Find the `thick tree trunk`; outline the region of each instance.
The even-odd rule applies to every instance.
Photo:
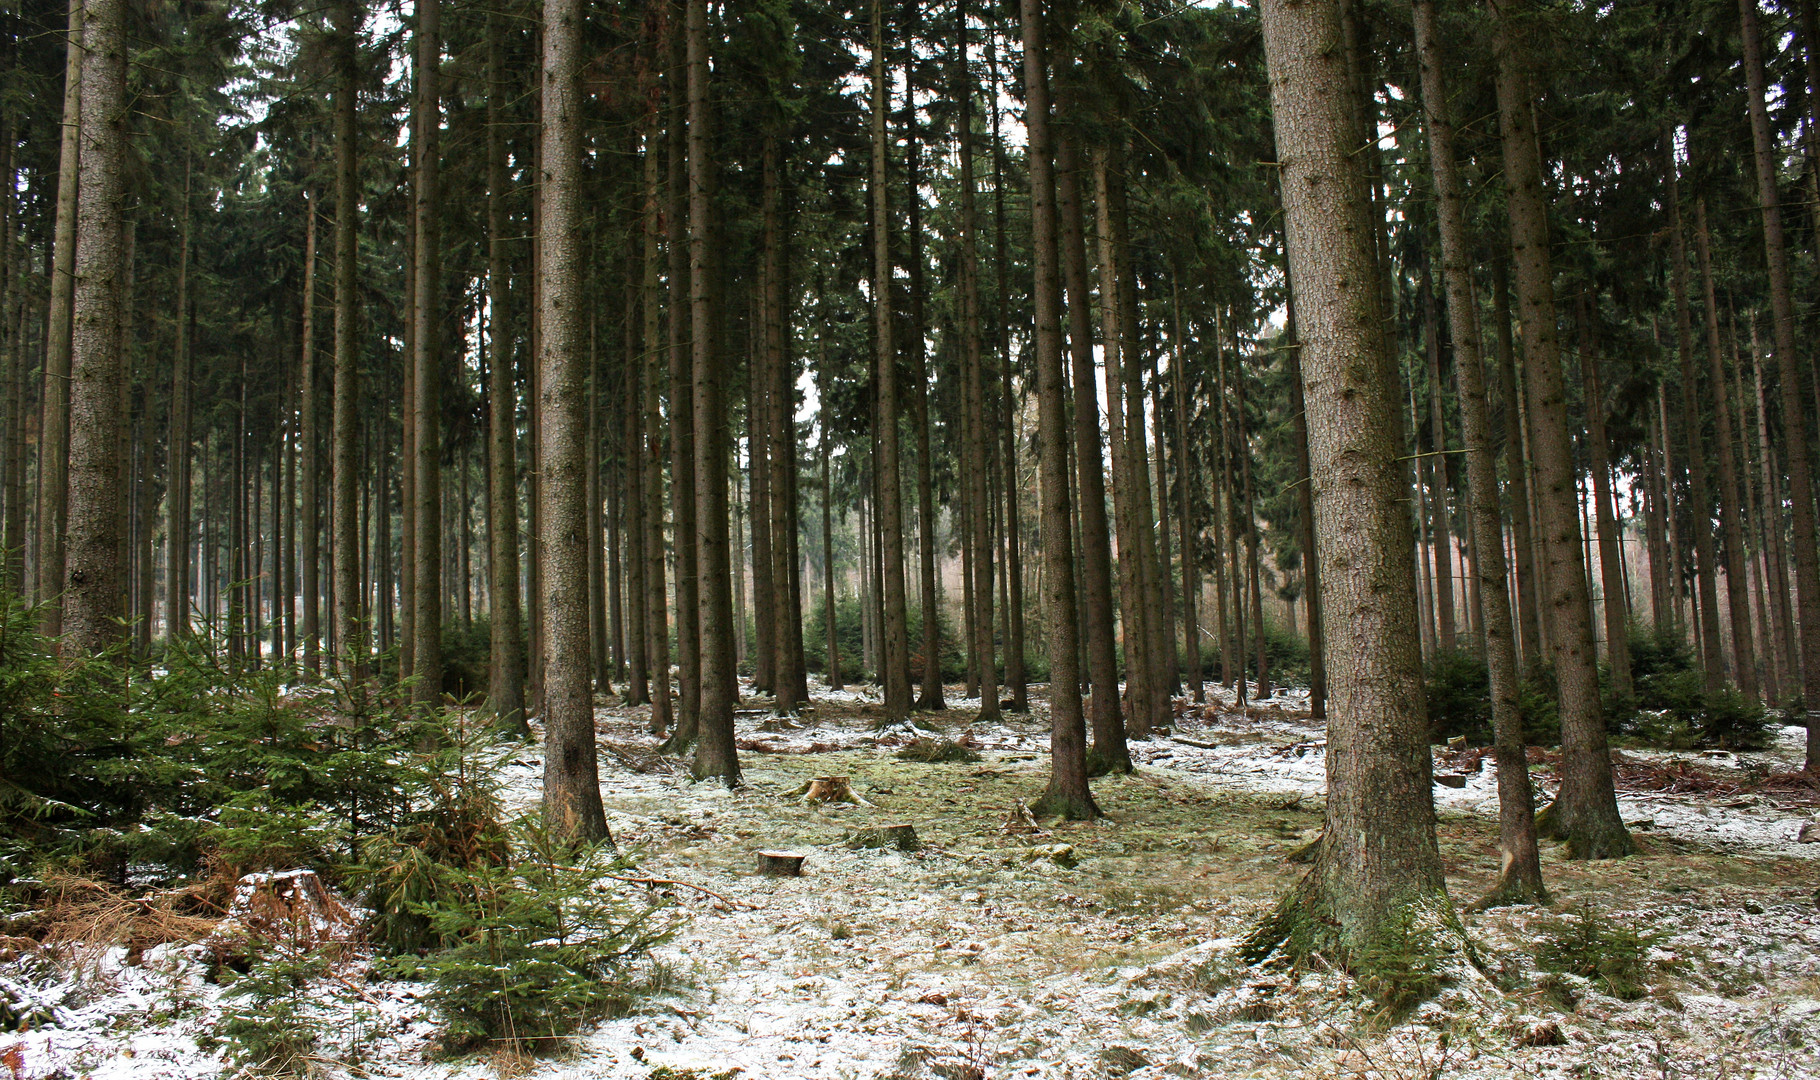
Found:
[[[1501,861],[1500,876],[1488,899],[1490,903],[1548,902],[1541,874],[1530,777],[1518,700],[1520,686],[1503,544],[1503,529],[1472,269],[1473,259],[1467,225],[1465,187],[1459,172],[1435,0],[1415,0],[1414,21],[1425,120],[1436,196],[1442,275],[1455,353],[1455,370],[1467,469],[1469,520],[1476,547],[1473,569],[1479,580],[1484,652],[1488,670],[1498,782]]]
[[[1076,820],[1101,816],[1087,784],[1086,729],[1079,691],[1079,639],[1070,530],[1068,434],[1061,338],[1056,196],[1050,134],[1050,112],[1043,1],[1021,0],[1030,182],[1032,191],[1035,357],[1038,381],[1043,608],[1050,670],[1051,774],[1047,790],[1032,808],[1036,813]],[[1081,390],[1088,401],[1093,399],[1091,378]]]
[[[1538,824],[1542,834],[1566,840],[1571,858],[1620,857],[1634,850],[1617,807],[1599,686],[1574,484],[1575,467],[1567,423],[1541,167],[1522,20],[1530,17],[1526,0],[1493,0],[1497,16],[1497,85],[1512,242],[1522,328],[1528,416],[1546,566],[1543,579],[1552,619],[1549,632],[1562,727],[1562,782],[1554,805]]]
[[[84,0],[80,172],[78,187],[68,415],[69,432],[66,572],[63,577],[62,628],[65,649],[97,656],[122,640],[120,535],[122,492],[118,484],[121,381],[121,311],[123,163],[128,137],[126,87],[127,46],[125,0]]]
[[[1789,478],[1793,552],[1795,565],[1800,634],[1801,680],[1807,729],[1805,771],[1820,774],[1820,552],[1817,541],[1809,451],[1809,435],[1800,392],[1806,381],[1795,345],[1796,319],[1777,182],[1775,138],[1766,107],[1766,82],[1756,0],[1739,0],[1744,63],[1771,298],[1773,341],[1780,377],[1784,444]]]
[[[711,253],[713,164],[710,152],[709,44],[707,30],[708,0],[688,0],[686,31],[688,83],[688,173],[690,300],[696,445],[696,543],[700,583],[698,615],[701,635],[699,736],[691,774],[698,780],[714,776],[731,789],[740,786],[740,772],[734,742],[734,710],[737,700],[728,520],[728,467],[727,422],[714,329],[716,294]]]
[[[514,375],[513,327],[507,233],[509,216],[505,202],[509,189],[503,104],[509,91],[505,84],[504,29],[500,15],[489,13],[487,24],[488,96],[487,107],[487,266],[490,321],[488,369],[488,508],[491,534],[489,578],[491,666],[488,699],[496,730],[511,737],[529,739],[531,732],[526,718],[524,645],[519,576],[520,567],[517,479],[517,399]]]
[[[1415,631],[1414,580],[1395,363],[1382,319],[1381,278],[1375,271],[1367,175],[1355,153],[1344,53],[1330,46],[1340,36],[1340,2],[1268,0],[1260,8],[1280,164],[1290,280],[1297,298],[1321,576],[1327,613],[1349,630],[1328,642],[1334,718],[1329,722],[1327,821],[1315,866],[1246,943],[1251,956],[1266,954],[1287,943],[1294,950],[1324,951],[1368,976],[1382,945],[1450,910],[1436,839],[1420,658]]]
[[[892,311],[893,264],[891,255],[888,186],[890,84],[885,56],[882,0],[872,0],[871,194],[873,259],[871,286],[874,319],[877,456],[875,470],[878,492],[877,523],[881,544],[880,572],[883,608],[883,647],[880,668],[886,716],[897,720],[908,716],[912,705],[910,690],[898,419],[897,361]]]
[[[586,296],[582,279],[582,98],[580,85],[582,12],[579,0],[544,0],[543,17],[541,169],[543,204],[539,232],[541,286],[538,317],[542,325],[539,386],[542,435],[541,543],[544,633],[544,810],[549,828],[561,836],[592,842],[608,837],[599,788],[591,691],[587,597],[585,352],[580,319]]]

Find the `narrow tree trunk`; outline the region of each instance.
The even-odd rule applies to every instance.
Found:
[[[1525,18],[1525,0],[1493,0],[1496,13],[1497,86],[1512,243],[1522,324],[1528,413],[1546,563],[1543,577],[1552,618],[1550,633],[1562,728],[1562,782],[1554,805],[1538,824],[1541,833],[1566,840],[1571,858],[1619,857],[1631,853],[1632,844],[1618,811],[1598,681],[1585,567],[1581,561],[1579,520],[1575,509],[1574,466],[1562,379],[1544,197],[1525,38],[1516,21]]]
[[[491,666],[488,699],[496,730],[513,738],[530,738],[525,706],[525,661],[519,577],[519,533],[517,480],[517,400],[515,384],[506,197],[509,189],[503,104],[507,96],[502,16],[490,12],[487,21],[488,96],[487,103],[487,281],[490,318],[488,388],[488,506],[492,537],[489,572]]]
[[[1817,541],[1809,452],[1809,434],[1799,390],[1806,384],[1795,346],[1796,322],[1777,182],[1775,140],[1766,108],[1766,82],[1756,0],[1739,0],[1744,63],[1771,298],[1773,341],[1780,376],[1784,442],[1789,477],[1793,552],[1796,571],[1803,697],[1808,735],[1804,768],[1810,773],[1820,773],[1820,550]]]
[[[921,181],[921,137],[918,122],[915,52],[918,0],[910,0],[906,5],[906,125],[909,239],[911,422],[916,459],[919,591],[922,616],[922,677],[915,708],[937,712],[947,709],[943,697],[941,654],[941,625],[936,556],[936,531],[939,523],[935,510],[928,398],[929,375],[926,352],[925,263],[923,243]]]
[[[352,684],[365,683],[368,659],[366,628],[360,607],[356,484],[358,480],[357,425],[359,350],[357,252],[357,220],[359,197],[356,172],[358,71],[356,52],[361,14],[356,0],[338,0],[334,9],[338,85],[335,106],[336,180],[334,367],[331,464],[333,492],[331,558],[336,647],[345,658],[344,673]]]
[[[649,704],[649,639],[646,627],[647,616],[648,574],[645,483],[646,471],[644,446],[646,382],[642,309],[644,263],[642,247],[633,249],[628,236],[625,275],[623,389],[620,404],[623,411],[617,418],[621,427],[619,444],[622,458],[621,541],[624,581],[615,576],[615,596],[625,623],[626,705]],[[641,197],[639,232],[641,243],[647,232]],[[636,156],[638,149],[636,135],[629,150]]]
[[[1704,446],[1698,410],[1698,387],[1690,308],[1687,294],[1685,241],[1682,225],[1672,138],[1664,140],[1666,204],[1671,239],[1671,282],[1675,302],[1678,357],[1681,381],[1682,423],[1688,452],[1686,456],[1691,502],[1695,564],[1692,573],[1699,596],[1701,653],[1708,692],[1718,690],[1724,681],[1723,659],[1717,614],[1716,560],[1710,524],[1711,506],[1707,484],[1707,452]]]
[[[672,33],[670,67],[665,79],[669,84],[671,122],[666,136],[668,207],[667,215],[668,301],[668,353],[670,400],[670,464],[673,549],[675,553],[675,608],[679,695],[676,722],[664,749],[677,754],[693,746],[699,731],[701,683],[701,631],[696,536],[696,437],[690,333],[691,272],[688,242],[689,188],[685,169],[687,142],[687,82],[685,34]]]
[[[1797,641],[1793,626],[1786,555],[1783,543],[1782,499],[1767,415],[1761,349],[1754,314],[1751,321],[1751,347],[1760,469],[1762,485],[1763,526],[1769,577],[1769,592],[1782,670],[1788,674],[1788,685],[1784,687],[1784,700],[1793,693],[1795,685],[1799,683]]]
[[[191,582],[190,561],[193,537],[191,522],[191,373],[188,283],[190,251],[190,171],[186,163],[183,206],[180,213],[178,266],[173,330],[172,377],[167,436],[167,455],[165,635],[169,643],[189,634]]]
[[[1503,547],[1503,528],[1475,295],[1471,274],[1473,254],[1468,237],[1465,188],[1459,173],[1435,0],[1415,0],[1414,21],[1425,121],[1436,196],[1442,274],[1455,353],[1455,370],[1467,469],[1469,519],[1476,548],[1473,569],[1479,580],[1484,650],[1488,670],[1498,782],[1501,861],[1499,879],[1486,902],[1500,904],[1548,902],[1541,874],[1530,777],[1518,700],[1520,686]]]
[[[1451,652],[1458,648],[1454,594],[1454,556],[1450,522],[1446,427],[1444,417],[1440,325],[1429,265],[1424,261],[1420,274],[1419,289],[1424,321],[1423,343],[1428,376],[1430,435],[1434,457],[1429,459],[1430,473],[1433,478],[1432,535],[1435,556],[1434,573],[1434,598],[1438,621],[1437,648]]]
[[[1268,0],[1260,7],[1281,173],[1290,280],[1296,296],[1308,412],[1321,578],[1328,613],[1349,630],[1329,641],[1334,714],[1329,727],[1326,826],[1315,865],[1247,942],[1247,953],[1260,958],[1286,943],[1295,952],[1325,951],[1361,974],[1371,975],[1381,943],[1450,909],[1436,841],[1420,658],[1415,631],[1414,583],[1395,363],[1382,319],[1381,278],[1375,271],[1367,176],[1356,154],[1344,52],[1330,47],[1340,36],[1340,3]]]
[[[83,0],[70,0],[55,222],[43,373],[42,412],[38,456],[38,537],[35,551],[41,631],[48,637],[60,637],[63,627],[67,508],[70,463],[73,305],[79,220],[79,185],[85,26]]]
[[[707,0],[687,0],[689,254],[691,331],[696,429],[696,541],[701,582],[699,600],[701,655],[699,736],[692,772],[695,779],[716,778],[732,789],[740,785],[740,772],[734,744],[733,713],[737,698],[732,629],[732,602],[728,526],[726,412],[720,384],[720,357],[716,354],[714,328],[716,294],[712,275],[710,117]]]
[[[1634,695],[1628,635],[1619,524],[1614,518],[1603,383],[1601,376],[1596,333],[1596,301],[1582,294],[1578,302],[1577,320],[1580,325],[1580,362],[1587,416],[1587,443],[1603,596],[1603,611],[1612,694],[1620,709],[1628,706]]]
[[[313,194],[305,191],[306,230],[301,339],[297,451],[299,459],[299,538],[300,542],[303,661],[304,678],[313,678],[320,674],[320,505],[321,497],[318,463],[318,391],[315,349],[315,277],[318,209]]]
[[[1004,171],[1005,160],[1000,121],[999,75],[996,46],[997,30],[988,33],[987,60],[990,70],[994,190],[995,266],[997,283],[998,346],[1000,359],[1002,424],[1001,471],[1004,492],[1003,523],[1004,607],[1006,611],[1005,683],[1011,692],[1012,711],[1021,713],[1029,711],[1025,661],[1024,598],[1020,514],[1018,508],[1019,482],[1016,411],[1012,372]]]
[[[417,706],[427,708],[442,700],[443,545],[441,463],[441,385],[440,114],[441,0],[416,0],[413,120],[415,156],[414,211],[415,215],[414,276],[413,423],[414,537],[412,673],[416,680],[410,697]]]
[[[1171,266],[1171,322],[1169,370],[1176,474],[1179,501],[1177,519],[1180,536],[1183,623],[1183,661],[1187,666],[1192,701],[1204,703],[1204,672],[1201,660],[1199,614],[1202,580],[1197,551],[1201,532],[1194,524],[1193,492],[1199,473],[1191,454],[1188,432],[1189,403],[1183,369],[1184,359],[1178,271]],[[1298,439],[1298,476],[1306,477],[1306,441],[1305,418],[1300,407],[1299,359],[1293,347],[1289,355],[1297,400],[1293,409]],[[1312,565],[1312,543],[1304,548],[1304,567]],[[1311,658],[1316,624],[1311,617]],[[1312,535],[1304,528],[1304,542]],[[1311,583],[1314,576],[1304,571]]]
[[[956,40],[952,92],[960,114],[957,121],[960,195],[960,242],[959,265],[962,390],[964,417],[964,501],[971,594],[969,628],[980,723],[1000,720],[993,631],[992,495],[989,484],[987,413],[979,292],[978,217],[974,167],[973,122],[974,85],[968,71],[968,0],[956,0]]]
[[[1070,533],[1068,434],[1061,338],[1055,170],[1051,156],[1050,113],[1043,0],[1021,0],[1028,141],[1027,155],[1032,196],[1035,355],[1038,385],[1043,567],[1043,604],[1050,670],[1051,774],[1046,792],[1032,808],[1036,813],[1076,820],[1101,816],[1087,783],[1086,728],[1079,692],[1079,638]],[[1092,379],[1082,386],[1083,397],[1092,401]]]
[[[888,183],[890,86],[885,55],[882,0],[872,0],[871,194],[873,259],[871,286],[874,319],[877,456],[875,469],[878,498],[876,521],[881,543],[880,571],[883,607],[883,653],[880,664],[886,716],[897,720],[908,716],[911,708],[899,453],[897,363],[892,311],[893,264],[891,255]]]
[[[667,735],[674,725],[668,615],[666,607],[663,478],[665,443],[661,411],[661,394],[668,362],[660,321],[662,301],[660,254],[663,228],[656,124],[652,123],[645,137],[642,288],[643,363],[645,367],[642,413],[645,514],[645,622],[650,671],[651,733]],[[671,30],[666,21],[659,24],[656,49],[661,54]]]
[[[1533,484],[1527,445],[1527,426],[1516,362],[1509,301],[1508,256],[1499,250],[1491,258],[1491,281],[1495,347],[1502,386],[1503,431],[1515,566],[1513,602],[1518,639],[1519,671],[1536,671],[1544,642],[1539,606],[1541,589],[1530,512]]]
[[[1081,643],[1085,650],[1094,771],[1130,771],[1119,692],[1118,658],[1114,636],[1115,598],[1113,594],[1109,527],[1106,516],[1106,474],[1101,440],[1093,351],[1092,314],[1083,226],[1084,194],[1076,135],[1063,124],[1054,141],[1058,256],[1066,297],[1067,339],[1073,379],[1073,454],[1077,512],[1072,526],[1078,530],[1078,560]],[[1122,428],[1112,427],[1115,513],[1124,486]],[[1116,358],[1108,354],[1108,423],[1114,423],[1113,396],[1122,393],[1122,383],[1112,379]],[[1145,696],[1133,702],[1135,714],[1147,715],[1148,680],[1131,679],[1128,686]],[[1127,652],[1145,647],[1140,635],[1132,635],[1127,622]],[[1117,308],[1115,288],[1104,295],[1102,312]],[[1065,96],[1058,113],[1070,112]]]

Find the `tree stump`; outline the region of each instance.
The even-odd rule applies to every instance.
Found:
[[[757,853],[757,870],[760,875],[770,877],[802,877],[802,868],[806,855],[799,853],[784,851],[768,851],[762,850]]]
[[[921,845],[913,826],[906,824],[897,824],[860,829],[850,835],[846,846],[853,849],[894,849],[906,852],[920,851]]]
[[[860,805],[870,805],[852,790],[850,776],[827,776],[814,778],[789,794],[800,797],[805,804],[814,805],[830,803],[842,803]]]
[[[1441,786],[1456,789],[1461,789],[1465,787],[1468,779],[1464,774],[1456,774],[1436,773],[1434,777],[1434,782]]]

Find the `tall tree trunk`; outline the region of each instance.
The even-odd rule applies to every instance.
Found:
[[[193,535],[191,520],[191,370],[188,284],[191,236],[190,169],[186,162],[183,204],[180,212],[178,265],[173,333],[172,376],[167,437],[167,455],[165,632],[168,643],[188,635],[191,588],[190,559]]]
[[[1302,363],[1302,348],[1296,323],[1293,296],[1289,300],[1286,325],[1294,435],[1298,478],[1298,527],[1303,559],[1304,593],[1308,622],[1310,714],[1313,719],[1327,720],[1327,677],[1326,673],[1324,612],[1316,544],[1315,515],[1308,427]]]
[[[883,653],[880,664],[886,716],[897,720],[908,716],[912,705],[910,693],[898,419],[897,361],[892,310],[893,263],[890,248],[890,217],[888,187],[890,85],[885,55],[882,0],[872,0],[872,40],[871,193],[873,258],[872,292],[875,345],[875,394],[877,401],[877,523],[882,548],[880,566],[883,608]]]
[[[492,538],[489,563],[490,637],[491,658],[488,700],[497,732],[525,740],[531,736],[525,709],[525,659],[519,576],[519,533],[517,480],[517,399],[514,375],[513,330],[507,231],[509,216],[505,202],[509,188],[503,104],[507,95],[502,16],[489,12],[487,20],[488,97],[487,102],[487,280],[490,323],[488,368],[488,508]]]
[[[649,640],[647,629],[646,482],[644,443],[646,378],[642,310],[644,263],[642,243],[648,231],[643,212],[643,183],[637,237],[641,246],[634,248],[632,235],[626,237],[623,373],[619,443],[622,461],[621,529],[620,541],[624,580],[615,576],[615,598],[624,621],[624,662],[627,685],[624,701],[630,705],[649,704]],[[639,151],[636,135],[629,149],[635,157]]]
[[[1179,501],[1177,519],[1180,536],[1183,628],[1183,663],[1187,665],[1192,700],[1197,703],[1205,702],[1204,673],[1201,659],[1199,613],[1202,583],[1198,557],[1200,530],[1194,525],[1193,492],[1200,473],[1193,460],[1188,434],[1189,403],[1183,369],[1183,334],[1180,308],[1179,271],[1171,265],[1170,397],[1172,402],[1172,434],[1175,441],[1175,466]],[[1306,476],[1305,418],[1299,405],[1293,409],[1298,435],[1298,476]],[[1298,398],[1300,394],[1296,350],[1290,349],[1290,361]],[[1311,565],[1312,545],[1305,547],[1304,566]],[[1315,624],[1311,617],[1311,660]],[[1304,541],[1312,535],[1304,531]]]
[[[1782,671],[1788,672],[1789,684],[1784,687],[1784,699],[1792,693],[1798,676],[1794,669],[1798,662],[1797,640],[1793,627],[1786,555],[1783,544],[1782,499],[1767,415],[1761,348],[1754,315],[1751,321],[1751,349],[1762,490],[1763,526],[1769,575],[1769,590]]]
[[[909,240],[911,424],[916,460],[916,489],[918,524],[918,564],[923,658],[921,683],[915,704],[918,710],[939,711],[947,709],[942,693],[941,624],[936,555],[936,533],[939,523],[935,509],[928,397],[929,375],[926,351],[925,272],[921,186],[921,136],[918,118],[915,48],[919,0],[907,0],[904,34],[906,47],[906,177],[909,194],[907,209]]]
[[[714,330],[716,294],[711,257],[713,163],[710,154],[709,46],[707,28],[708,0],[687,0],[689,254],[691,333],[694,385],[697,560],[700,574],[701,676],[699,734],[692,774],[696,779],[717,778],[731,789],[740,786],[740,774],[734,741],[733,711],[737,700],[728,524],[728,468],[727,423]]]
[[[1326,612],[1349,631],[1329,640],[1330,682],[1335,708],[1329,729],[1326,825],[1315,865],[1247,942],[1247,952],[1259,957],[1286,943],[1294,950],[1324,951],[1368,975],[1381,942],[1418,922],[1417,912],[1449,909],[1436,839],[1421,664],[1415,629],[1413,565],[1394,357],[1386,336],[1374,256],[1368,177],[1356,154],[1344,52],[1330,47],[1340,34],[1340,2],[1267,0],[1260,7],[1281,173],[1290,280],[1297,299],[1321,571]]]
[[[306,679],[320,675],[320,524],[319,433],[317,367],[314,347],[317,210],[315,198],[306,190],[304,202],[307,216],[302,316],[298,437],[301,583],[302,605],[303,668]]]
[[[652,734],[667,735],[674,725],[668,615],[666,606],[663,486],[664,434],[661,411],[661,391],[667,371],[668,353],[662,338],[661,250],[663,224],[659,172],[660,162],[655,117],[645,137],[642,288],[642,362],[645,366],[642,412],[644,450],[640,457],[644,473],[646,574],[643,598],[651,680]],[[672,30],[660,14],[656,51],[661,54]]]
[[[965,501],[972,594],[970,635],[980,707],[977,720],[990,723],[1000,718],[993,630],[993,553],[988,456],[987,403],[983,365],[979,281],[977,194],[975,188],[973,129],[974,86],[968,70],[968,0],[956,0],[956,45],[952,92],[960,113],[957,121],[960,194],[960,234],[959,275],[964,425]]]
[[[1530,510],[1534,486],[1527,446],[1527,425],[1515,354],[1509,298],[1508,254],[1495,250],[1491,259],[1491,278],[1494,342],[1501,381],[1505,462],[1511,512],[1511,529],[1515,558],[1513,603],[1518,639],[1519,672],[1537,670],[1544,641],[1539,607],[1541,589]]]
[[[1430,434],[1434,456],[1429,460],[1432,479],[1432,533],[1435,557],[1434,574],[1434,601],[1437,614],[1437,648],[1450,652],[1458,648],[1454,596],[1454,556],[1450,516],[1441,355],[1440,326],[1430,267],[1425,259],[1420,271],[1419,290],[1424,322],[1423,343],[1428,377]]]
[[[1047,790],[1032,810],[1074,821],[1101,816],[1087,782],[1086,729],[1079,692],[1079,639],[1070,530],[1068,434],[1061,338],[1055,167],[1051,156],[1050,109],[1043,0],[1020,0],[1028,138],[1027,156],[1032,195],[1035,355],[1038,383],[1043,610],[1050,668],[1051,772]],[[1081,389],[1087,401],[1093,400],[1091,377]]]
[[[55,223],[43,370],[42,411],[38,455],[38,534],[35,552],[41,632],[56,638],[63,632],[67,507],[70,465],[73,304],[79,224],[79,187],[85,26],[83,0],[70,0]]]
[[[67,570],[62,601],[65,647],[97,656],[122,639],[121,490],[118,483],[121,382],[121,277],[123,270],[123,162],[127,140],[125,0],[84,0],[80,172],[78,187],[68,417],[69,428]]]
[[[415,216],[414,279],[413,419],[414,539],[412,672],[416,680],[410,697],[421,708],[442,701],[442,578],[441,391],[440,110],[441,0],[416,0],[413,121],[415,155],[414,212]]]
[[[675,608],[679,690],[677,720],[664,749],[676,754],[693,746],[698,735],[702,681],[701,656],[700,587],[696,539],[696,430],[690,331],[691,267],[689,257],[689,181],[686,173],[688,81],[685,33],[672,33],[668,73],[670,120],[666,136],[667,154],[668,359],[670,398],[670,463],[673,549],[675,553]]]
[[[1550,634],[1562,728],[1562,780],[1556,801],[1538,825],[1542,834],[1566,840],[1570,858],[1600,858],[1625,856],[1634,850],[1618,810],[1598,682],[1586,573],[1580,554],[1580,528],[1575,504],[1574,465],[1563,387],[1541,166],[1529,76],[1525,19],[1531,18],[1526,0],[1492,0],[1496,11],[1497,86],[1512,243],[1522,329],[1528,413],[1546,567],[1543,577],[1552,618]]]
[[[771,564],[772,608],[774,615],[772,676],[777,712],[794,715],[807,695],[801,653],[801,612],[795,577],[797,517],[796,499],[795,386],[789,348],[788,307],[790,292],[786,278],[781,200],[783,184],[779,140],[774,133],[765,139],[763,214],[764,250],[762,350],[770,380],[765,424],[769,432],[766,442],[770,457],[768,476],[771,485],[768,529],[773,547]]]
[[[1634,695],[1628,636],[1620,528],[1613,513],[1611,478],[1604,395],[1596,333],[1597,302],[1583,293],[1578,299],[1577,319],[1580,335],[1580,362],[1586,411],[1588,453],[1603,598],[1603,612],[1612,692],[1621,709]]]
[[[1807,731],[1805,767],[1808,773],[1820,773],[1820,565],[1809,458],[1809,435],[1799,390],[1805,385],[1800,359],[1795,350],[1795,313],[1777,182],[1775,140],[1766,108],[1766,82],[1756,0],[1739,0],[1744,63],[1771,298],[1773,342],[1780,375],[1785,453],[1789,478],[1793,551],[1798,595],[1802,683]]]
[[[1501,858],[1500,877],[1486,902],[1501,904],[1548,902],[1541,874],[1531,785],[1518,700],[1520,687],[1503,544],[1503,527],[1475,291],[1472,280],[1473,254],[1468,236],[1465,187],[1459,172],[1435,0],[1415,0],[1414,24],[1430,162],[1434,175],[1442,274],[1455,354],[1454,363],[1467,468],[1469,520],[1476,547],[1473,569],[1479,580],[1483,640],[1489,680],[1497,772]]]
[[[1666,196],[1665,200],[1671,237],[1671,280],[1676,312],[1677,349],[1681,381],[1682,422],[1688,452],[1686,457],[1690,491],[1695,559],[1693,577],[1699,596],[1699,610],[1705,617],[1701,624],[1701,651],[1708,692],[1718,690],[1724,681],[1723,658],[1717,615],[1716,560],[1710,524],[1711,514],[1706,469],[1708,460],[1698,410],[1698,385],[1686,275],[1686,249],[1678,196],[1678,179],[1672,138],[1664,138]]]
[[[1067,339],[1073,379],[1073,460],[1078,507],[1074,523],[1079,535],[1078,564],[1081,611],[1079,627],[1085,652],[1094,771],[1129,772],[1130,762],[1119,693],[1120,684],[1114,626],[1116,599],[1113,592],[1111,543],[1106,513],[1105,454],[1101,442],[1093,350],[1092,309],[1083,224],[1084,189],[1077,133],[1060,124],[1054,142],[1058,256],[1066,297]],[[1122,429],[1113,428],[1114,498],[1124,489]],[[1132,704],[1137,715],[1147,715],[1148,680],[1132,679],[1128,687],[1144,695]],[[1113,395],[1123,392],[1108,366],[1108,420],[1111,424]],[[1144,649],[1143,635],[1126,632],[1127,649]],[[1065,90],[1057,113],[1070,112]],[[1103,301],[1116,308],[1116,288]]]
[[[368,659],[367,639],[359,592],[357,491],[357,423],[359,352],[357,251],[357,219],[359,200],[356,165],[358,80],[357,49],[361,14],[356,0],[337,0],[334,11],[338,87],[335,104],[336,182],[334,361],[331,468],[333,489],[331,559],[336,648],[345,658],[344,675],[356,686],[366,681]]]
[[[1021,520],[1018,508],[1019,480],[1015,395],[1013,391],[1004,173],[1005,156],[998,96],[1000,87],[996,45],[998,32],[993,28],[987,37],[987,60],[990,70],[994,195],[995,264],[1002,429],[1000,473],[1003,479],[1004,502],[1002,531],[1006,622],[1005,651],[1005,683],[1011,692],[1012,712],[1028,712],[1024,622],[1025,600],[1022,571]]]
[[[545,590],[543,610],[545,761],[543,803],[548,825],[557,835],[587,841],[608,838],[599,785],[591,691],[588,607],[586,451],[586,350],[580,323],[586,293],[582,276],[582,150],[581,39],[583,14],[579,0],[544,0],[543,15],[541,168],[542,218],[537,235],[541,281],[538,316],[542,325],[539,384],[542,443],[541,587]]]
[[[827,653],[826,664],[827,683],[830,690],[838,691],[843,688],[838,637],[834,558],[832,547],[831,494],[829,450],[825,413],[823,425],[818,439],[821,463],[822,534],[824,563],[825,619],[824,634]]]

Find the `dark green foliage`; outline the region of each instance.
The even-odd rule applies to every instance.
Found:
[[[1545,972],[1574,975],[1592,981],[1602,992],[1625,1001],[1641,998],[1655,966],[1647,957],[1650,950],[1664,935],[1644,930],[1632,923],[1602,914],[1589,903],[1547,924],[1536,954],[1537,966]]]
[[[1473,745],[1490,745],[1493,735],[1488,668],[1480,655],[1470,650],[1439,651],[1425,664],[1425,682],[1431,741],[1438,744],[1462,735]],[[1559,721],[1549,672],[1543,672],[1519,686],[1518,709],[1523,722],[1525,742],[1532,745],[1551,745],[1559,741]]]
[[[864,669],[862,610],[858,598],[847,597],[836,600],[836,638],[839,646],[843,678],[855,681],[865,681],[869,674]],[[807,670],[826,674],[826,603],[819,601],[804,605],[804,652]],[[941,668],[943,682],[959,682],[965,678],[966,662],[964,645],[948,611],[940,612]],[[910,660],[912,680],[920,680],[923,661],[920,651],[922,628],[921,608],[911,607],[907,616],[907,634],[914,647]]]
[[[328,973],[329,965],[326,955],[295,949],[281,943],[265,950],[255,958],[248,971],[234,980],[224,996],[226,1010],[215,1031],[229,1047],[233,1061],[252,1073],[270,1075],[297,1075],[306,1073],[320,1041],[319,1018],[313,1016],[306,995],[311,984]]]
[[[478,616],[466,624],[451,623],[444,626],[442,636],[443,692],[453,702],[468,702],[486,694],[491,654],[490,621],[484,616]]]
[[[400,955],[387,965],[394,973],[431,982],[430,998],[444,1019],[443,1047],[453,1053],[502,1042],[519,1051],[544,1051],[586,1021],[625,1012],[644,988],[636,979],[635,964],[671,932],[662,903],[630,895],[630,887],[613,879],[631,864],[608,845],[577,850],[552,837],[536,817],[502,826],[491,824],[480,837],[482,849],[498,853],[460,865],[413,858],[408,874],[425,877],[420,898],[406,901],[441,949],[422,955]],[[394,900],[404,895],[394,881],[387,890]]]
[[[1763,749],[1772,740],[1773,716],[1760,705],[1728,686],[1708,692],[1703,675],[1679,634],[1651,630],[1632,634],[1631,643],[1636,700],[1634,713],[1620,714],[1620,731],[1646,745],[1670,749],[1717,748],[1740,750]]]

